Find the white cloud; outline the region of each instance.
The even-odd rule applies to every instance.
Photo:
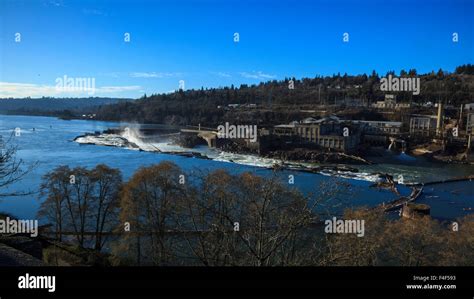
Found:
[[[52,96],[57,97],[78,97],[101,96],[120,96],[120,93],[136,91],[143,89],[143,87],[135,85],[131,86],[103,86],[94,88],[92,95],[90,90],[72,90],[57,88],[56,85],[47,85],[24,83],[0,82],[0,98],[7,98],[11,97],[16,98],[32,97],[32,98],[45,96],[46,97]]]
[[[232,77],[229,73],[225,72],[211,72],[211,74],[216,75],[220,77],[223,77],[228,78]]]
[[[151,72],[132,72],[131,74],[130,72],[130,77],[137,78],[165,78],[176,77],[181,75],[181,73],[175,73]]]
[[[143,88],[140,86],[102,86],[104,87],[97,88],[97,93],[112,93],[130,91],[140,90]]]
[[[245,72],[241,72],[240,75],[245,78],[256,79],[261,80],[270,79],[274,79],[277,77],[274,75],[266,74],[260,71],[256,72],[255,71],[251,73]]]
[[[46,6],[63,7],[65,6],[62,0],[45,0],[47,1],[43,1],[43,5]]]

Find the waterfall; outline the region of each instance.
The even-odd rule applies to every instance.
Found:
[[[121,132],[121,136],[129,141],[134,143],[137,144],[142,143],[142,139],[140,134],[139,129],[126,127],[122,133]]]
[[[147,151],[155,151],[159,150],[151,143],[149,143],[144,140],[143,139],[141,134],[139,128],[135,127],[129,128],[131,127],[126,127],[120,135],[128,141],[135,144],[141,149]]]
[[[392,147],[395,143],[395,139],[391,139],[391,142],[388,147],[388,150],[391,150]]]

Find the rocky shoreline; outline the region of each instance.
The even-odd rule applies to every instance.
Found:
[[[373,164],[373,163],[361,157],[337,152],[325,152],[314,150],[297,148],[293,150],[283,150],[271,151],[263,157],[278,159],[284,161],[302,162],[317,163],[340,164],[368,165]]]
[[[432,146],[426,145],[428,146],[418,147],[410,150],[410,154],[414,156],[420,156],[424,157],[430,161],[436,163],[457,164],[470,165],[474,165],[474,159],[471,152],[466,151],[446,153],[438,146]]]
[[[183,147],[183,148],[187,148],[191,149],[199,145],[207,145],[207,143],[201,138],[194,134],[182,134],[182,133],[179,135],[173,136],[170,138],[171,144]]]

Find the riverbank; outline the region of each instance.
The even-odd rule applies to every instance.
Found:
[[[359,165],[364,164],[366,165],[373,164],[372,162],[359,156],[338,152],[327,152],[302,148],[297,148],[290,150],[283,150],[271,151],[263,157],[275,158],[283,161],[302,162],[317,163],[340,164],[346,164]]]

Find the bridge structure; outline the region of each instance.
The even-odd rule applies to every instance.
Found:
[[[218,133],[216,129],[215,128],[211,128],[199,126],[187,126],[187,127],[180,130],[182,133],[197,134],[197,136],[204,139],[207,143],[209,147],[214,148],[216,147],[217,141],[217,137]]]
[[[160,138],[178,135],[182,133],[195,134],[206,141],[209,147],[215,148],[217,144],[217,138],[218,132],[216,128],[205,127],[201,126],[185,126],[185,127],[150,124],[144,124],[136,127],[132,126],[123,128],[118,126],[115,130],[122,130],[127,132],[127,130],[131,133],[135,132],[138,129],[142,134],[139,133],[139,138],[151,142]]]
[[[138,135],[139,139],[149,142],[160,140],[160,138],[180,135],[182,133],[195,134],[206,141],[209,147],[216,147],[216,142],[218,131],[214,128],[199,126],[173,126],[158,124],[140,124],[142,125],[135,126],[117,127],[113,130],[124,132],[129,132],[132,134],[139,131]]]

